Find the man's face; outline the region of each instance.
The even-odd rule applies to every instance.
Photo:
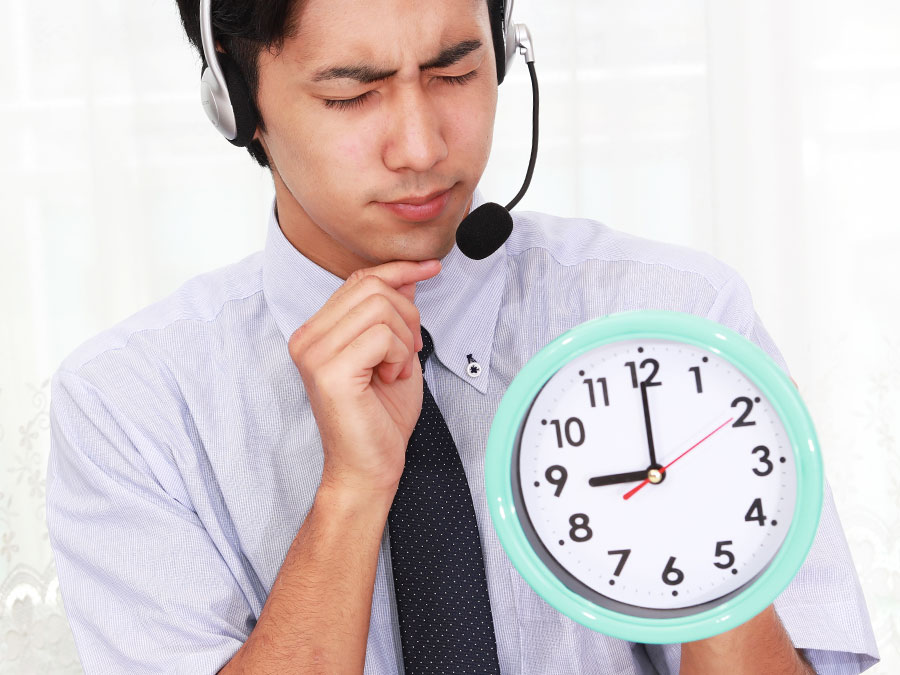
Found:
[[[298,37],[287,41],[278,57],[264,51],[260,56],[259,108],[268,132],[258,135],[272,161],[280,226],[293,245],[317,264],[345,279],[353,270],[397,259],[416,260],[444,257],[454,245],[455,229],[467,212],[471,196],[488,160],[497,98],[497,76],[486,0],[307,0],[301,10]],[[388,203],[426,197],[445,190],[446,196],[430,202],[431,212]]]

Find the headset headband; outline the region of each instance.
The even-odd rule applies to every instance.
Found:
[[[208,65],[203,70],[201,78],[201,101],[207,116],[213,124],[228,140],[232,141],[238,136],[233,108],[224,74],[216,52],[211,20],[211,6],[212,0],[201,0],[200,11],[201,42],[204,56],[204,63]]]
[[[201,42],[205,64],[201,75],[201,101],[207,116],[212,123],[232,144],[243,147],[249,145],[257,125],[257,114],[246,83],[235,63],[227,54],[216,51],[211,18],[211,0],[201,0],[200,5]],[[498,77],[498,84],[503,82],[507,69],[511,66],[518,46],[528,62],[534,61],[529,31],[523,24],[514,24],[512,20],[513,0],[488,0]]]

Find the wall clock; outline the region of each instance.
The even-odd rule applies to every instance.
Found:
[[[796,387],[772,359],[747,339],[715,322],[684,313],[644,310],[610,315],[580,325],[550,343],[527,363],[508,388],[492,423],[485,459],[487,498],[497,536],[517,570],[546,602],[580,623],[617,638],[643,643],[673,643],[702,639],[734,628],[764,610],[789,583],[806,558],[817,528],[823,496],[823,466],[813,424]]]

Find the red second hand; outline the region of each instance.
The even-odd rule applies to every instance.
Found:
[[[661,469],[661,473],[663,473],[676,462],[729,423],[733,421],[733,417],[722,424],[669,463]],[[623,496],[625,500],[629,499],[641,489],[649,483],[649,479],[646,479],[641,483]]]

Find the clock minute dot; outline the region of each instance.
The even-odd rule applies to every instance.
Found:
[[[540,486],[540,482],[538,481],[534,481],[534,485],[535,487],[539,487]]]
[[[642,347],[638,347],[638,351],[639,353],[643,353],[644,352],[644,348]]]
[[[777,520],[772,520],[771,522],[772,526],[777,526]]]
[[[583,376],[585,375],[585,371],[584,370],[580,370],[579,372],[579,376]]]
[[[761,398],[759,397],[755,397],[754,400],[756,403],[760,403],[761,402]]]
[[[737,575],[738,574],[738,570],[736,569],[732,569],[731,572],[733,575]]]
[[[672,591],[672,595],[674,596],[678,596],[678,591]]]
[[[542,425],[546,425],[547,424],[547,420],[546,419],[542,419],[541,422]]]
[[[785,457],[781,457],[779,461],[782,463],[785,463],[787,461]]]
[[[706,363],[709,361],[708,357],[704,356],[702,359],[703,362]]]
[[[609,585],[613,586],[614,584],[615,586],[615,581],[612,579],[609,580]]]

